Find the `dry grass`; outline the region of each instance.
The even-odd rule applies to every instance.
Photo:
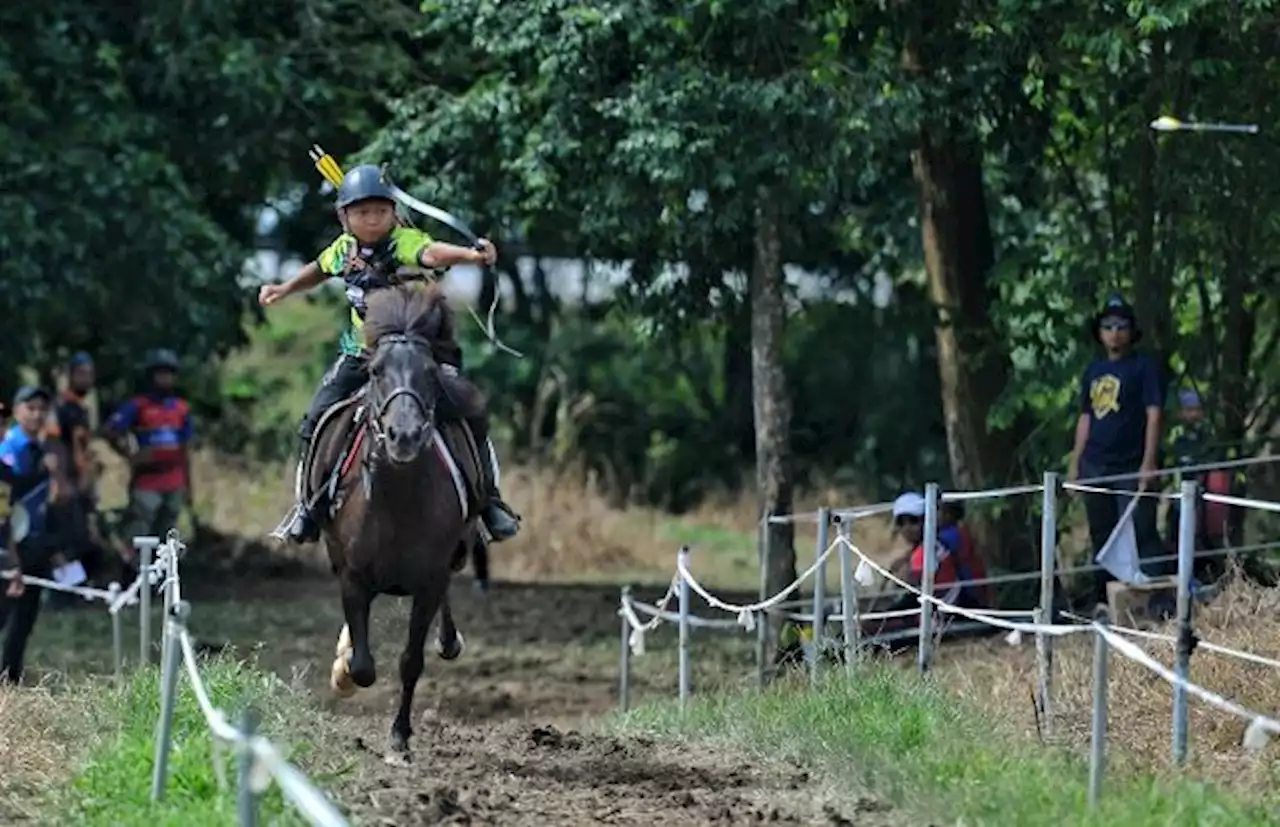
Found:
[[[944,648],[935,674],[946,685],[1028,737],[1038,737],[1032,697],[1036,679],[1035,645],[1029,639],[1016,648],[996,639]],[[1171,760],[1172,689],[1164,680],[1114,652],[1110,664],[1109,721],[1110,765],[1121,771],[1175,772]],[[1280,777],[1280,744],[1274,742],[1258,754],[1247,751],[1240,745],[1247,722],[1192,698],[1189,703],[1190,761],[1185,772],[1238,792],[1273,795]],[[1203,640],[1280,660],[1280,590],[1262,588],[1235,575],[1214,603],[1198,608],[1196,631]],[[1085,752],[1089,741],[1093,646],[1092,637],[1080,634],[1055,643],[1055,684],[1052,740]],[[1191,680],[1258,713],[1280,717],[1280,675],[1276,670],[1200,649],[1192,657]],[[1173,665],[1173,647],[1160,641],[1135,640],[1162,664]],[[1175,634],[1171,626],[1154,631]]]
[[[695,571],[719,588],[755,589],[758,581],[756,554],[756,503],[753,495],[713,498],[680,518],[645,508],[614,509],[581,475],[553,473],[525,466],[503,469],[504,495],[523,516],[521,535],[494,554],[494,576],[513,581],[566,580],[597,582],[664,582],[672,576],[677,548],[687,543],[695,553]],[[283,464],[261,465],[199,450],[193,466],[197,495],[196,509],[201,523],[248,541],[262,540],[277,524],[292,502],[293,468]],[[124,505],[127,466],[102,444],[96,450],[106,466],[101,490],[104,508]],[[865,520],[856,525],[855,539],[864,549],[890,549],[888,520]],[[848,505],[859,501],[856,495],[829,490],[801,495],[796,511],[814,510],[820,505]],[[816,539],[813,524],[797,525],[796,544],[802,568],[812,561]],[[299,551],[282,547],[278,553],[320,562],[315,547]],[[829,567],[829,583],[838,584],[836,566]]]
[[[46,686],[18,689],[0,685],[0,823],[36,820],[39,816],[38,804],[49,792],[62,784],[74,771],[76,763],[95,739],[86,736],[96,725],[92,718],[90,706],[83,699],[52,691]]]

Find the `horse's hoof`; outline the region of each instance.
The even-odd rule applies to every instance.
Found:
[[[375,665],[372,658],[368,658],[366,663],[358,663],[353,656],[352,661],[349,665],[349,669],[352,679],[359,688],[367,688],[371,686],[376,682],[377,674]]]
[[[404,767],[409,767],[412,763],[412,757],[406,744],[402,751],[394,748],[385,753],[383,757],[383,762],[389,766]]]
[[[446,648],[444,642],[437,637],[435,641],[435,648],[438,655],[441,659],[448,661],[454,660],[460,657],[465,650],[465,640],[463,635],[460,631],[456,631],[454,641],[454,645],[450,648]]]
[[[348,625],[344,624],[339,634],[335,650],[335,655],[340,657],[353,648]]]
[[[356,687],[349,670],[346,659],[341,657],[334,660],[331,670],[331,689],[338,698],[347,699],[356,693]]]

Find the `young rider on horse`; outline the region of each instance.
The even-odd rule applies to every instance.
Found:
[[[337,207],[345,232],[287,283],[260,288],[259,303],[266,307],[294,293],[308,291],[333,276],[345,280],[352,321],[341,337],[339,357],[325,375],[299,428],[303,462],[321,416],[329,407],[359,390],[367,379],[361,332],[369,292],[391,286],[399,268],[439,269],[462,263],[493,265],[497,254],[492,242],[482,239],[477,250],[435,241],[426,233],[398,224],[395,198],[380,168],[362,164],[346,173],[338,192]],[[495,542],[509,539],[518,532],[518,519],[502,500],[496,484],[496,463],[485,417],[468,420],[478,446],[489,455],[482,460],[487,500],[480,515]],[[319,539],[318,515],[310,512],[305,502],[298,501],[295,519],[287,529],[289,538],[301,544]],[[461,350],[455,347],[441,347],[435,355],[449,380],[455,380],[462,361]]]

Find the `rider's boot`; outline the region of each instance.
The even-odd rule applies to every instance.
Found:
[[[304,494],[305,488],[302,478],[305,460],[311,441],[304,436],[301,447],[301,454],[298,465],[295,492],[296,500],[292,519],[285,532],[290,541],[300,544],[314,543],[319,540],[320,534],[319,526]],[[317,502],[315,507],[319,508],[321,504]]]
[[[492,442],[486,438],[480,445],[483,455],[482,461],[487,461],[489,468],[485,475],[486,491],[486,501],[482,509],[481,518],[494,542],[500,542],[513,538],[519,531],[520,517],[503,500],[498,488],[499,470]]]

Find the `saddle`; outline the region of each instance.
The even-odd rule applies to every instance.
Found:
[[[354,394],[330,406],[321,416],[299,472],[297,483],[299,498],[313,508],[323,499],[328,502],[321,520],[332,519],[341,508],[349,491],[343,483],[356,462],[362,461],[364,441],[370,438],[370,409],[365,403],[368,389],[366,385]],[[473,433],[465,420],[447,420],[439,423],[426,450],[433,450],[438,461],[444,464],[454,482],[456,494],[465,520],[470,521],[476,517],[484,500],[484,468],[482,456]],[[339,447],[329,468],[325,468],[320,485],[313,485],[317,463],[325,461],[320,452],[328,453],[334,439]],[[363,467],[360,475],[367,489],[369,483],[368,468]],[[354,407],[355,411],[349,418],[343,415]],[[333,428],[342,428],[342,433],[332,434]]]

